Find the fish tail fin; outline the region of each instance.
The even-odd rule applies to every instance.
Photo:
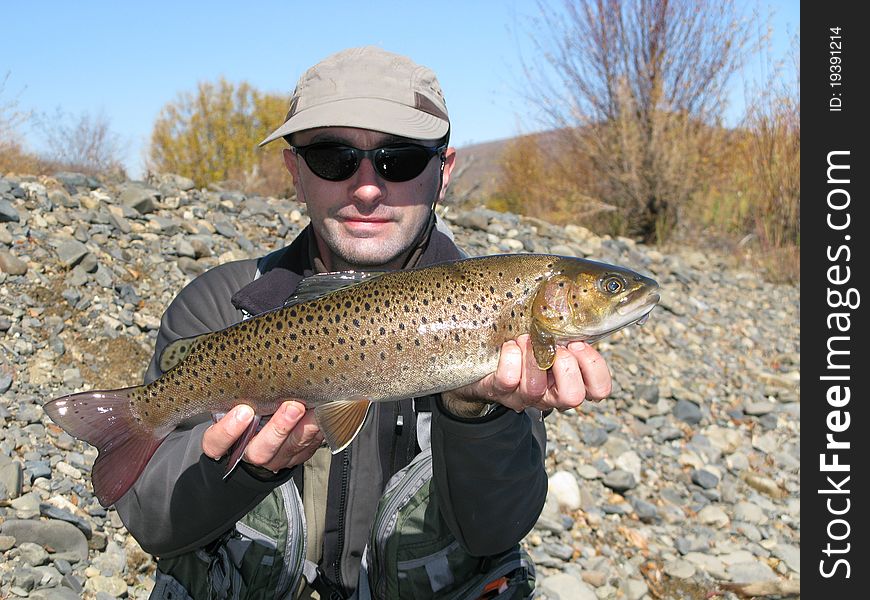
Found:
[[[141,387],[130,387],[116,390],[83,392],[67,395],[48,402],[42,407],[53,421],[71,435],[96,447],[99,453],[92,470],[92,480],[95,494],[101,505],[107,507],[116,502],[132,485],[143,471],[147,463],[168,433],[159,433],[143,425],[134,415],[131,408],[131,395]]]

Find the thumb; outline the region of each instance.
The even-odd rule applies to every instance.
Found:
[[[202,446],[203,452],[208,456],[216,460],[223,456],[242,435],[249,425],[254,416],[254,411],[250,406],[242,404],[235,407],[221,419],[209,427],[203,435]]]

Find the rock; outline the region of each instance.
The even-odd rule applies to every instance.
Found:
[[[737,563],[729,566],[727,570],[731,580],[734,583],[745,583],[767,581],[774,581],[779,579],[775,572],[764,562],[752,561]]]
[[[677,401],[673,411],[674,416],[681,421],[682,421],[691,425],[697,425],[702,420],[702,414],[698,405],[690,401],[681,399]]]
[[[709,505],[702,508],[698,514],[698,520],[702,523],[712,525],[718,528],[724,528],[730,523],[730,519],[725,511],[721,507],[714,505]]]
[[[680,579],[687,579],[693,577],[696,571],[695,566],[691,563],[682,559],[677,559],[664,564],[664,572],[669,576]]]
[[[571,511],[578,509],[581,505],[580,490],[576,478],[570,473],[566,471],[558,471],[549,477],[548,494],[553,496],[559,507],[564,510]]]
[[[768,518],[762,508],[753,503],[744,501],[737,504],[734,509],[734,518],[737,520],[755,524],[763,524],[768,522]]]
[[[719,476],[706,469],[693,469],[691,473],[691,480],[697,485],[705,489],[711,489],[716,487],[719,483]]]
[[[88,248],[82,242],[75,240],[68,240],[58,245],[57,252],[58,258],[63,265],[68,268],[72,268],[82,260],[89,252]]]
[[[97,575],[87,579],[84,588],[85,590],[98,595],[105,594],[112,598],[119,598],[127,594],[127,584],[122,578],[102,575]]]
[[[13,519],[6,521],[0,525],[0,534],[14,537],[19,545],[25,542],[31,542],[44,546],[49,546],[54,549],[56,554],[62,554],[82,561],[87,560],[88,554],[87,540],[82,532],[73,525],[64,522],[52,521],[19,520]]]
[[[27,271],[28,267],[26,262],[20,259],[7,250],[0,249],[0,273],[6,273],[10,275],[24,275]]]
[[[613,490],[622,493],[635,487],[637,483],[633,475],[626,471],[619,469],[615,469],[605,475],[602,481],[604,485]]]
[[[540,592],[545,595],[548,600],[598,600],[596,593],[591,587],[581,579],[575,576],[565,573],[558,573],[560,574],[551,575],[540,580],[539,587]]]
[[[0,223],[7,222],[19,222],[21,218],[16,208],[7,200],[0,198]]]
[[[46,564],[49,559],[49,555],[42,546],[31,542],[23,542],[18,544],[19,555],[23,563],[32,566],[38,566]]]
[[[21,463],[17,461],[10,461],[4,464],[0,459],[0,499],[14,499],[19,497],[22,490],[23,476],[23,472]]]
[[[140,185],[131,183],[125,184],[118,198],[118,203],[125,206],[132,208],[142,215],[153,213],[156,209],[156,198],[158,194],[157,190]]]

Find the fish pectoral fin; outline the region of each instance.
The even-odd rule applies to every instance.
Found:
[[[530,336],[534,355],[539,367],[543,370],[549,369],[554,364],[556,353],[556,343],[554,337],[542,328],[537,322],[533,321],[531,327]]]
[[[319,427],[332,453],[336,454],[344,449],[350,444],[362,427],[371,404],[370,400],[364,396],[350,399],[331,402],[321,405],[314,409],[316,419]]]
[[[261,420],[260,416],[255,415],[242,435],[230,448],[230,453],[225,472],[223,478],[226,479],[238,465],[243,458],[245,449],[250,441],[258,431]],[[217,415],[213,415],[214,419]]]
[[[202,334],[202,335],[178,339],[168,344],[160,354],[159,365],[161,372],[165,373],[176,366],[190,353],[193,348],[205,338],[209,337],[213,333]]]

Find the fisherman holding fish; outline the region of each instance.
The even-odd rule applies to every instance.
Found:
[[[654,283],[629,271],[576,259],[528,256],[522,264],[506,257],[466,259],[433,209],[445,192],[456,162],[446,104],[434,72],[403,57],[369,46],[338,52],[306,71],[298,81],[284,123],[262,143],[284,139],[283,159],[311,221],[291,244],[263,257],[223,264],[199,276],[181,291],[164,314],[144,387],[73,395],[46,404],[47,413],[70,432],[101,448],[92,478],[102,504],[114,503],[125,525],[145,550],[159,557],[153,598],[261,597],[347,598],[359,593],[361,562],[379,500],[389,479],[423,450],[432,452],[432,491],[451,534],[470,555],[484,558],[516,547],[537,521],[547,495],[544,414],[608,396],[611,376],[599,352],[556,323],[567,314],[599,329],[580,338],[595,339],[645,317],[657,299]],[[103,432],[88,407],[96,405],[123,426],[123,434]],[[619,307],[580,318],[581,309],[602,294]],[[268,593],[253,588],[268,580]]]

